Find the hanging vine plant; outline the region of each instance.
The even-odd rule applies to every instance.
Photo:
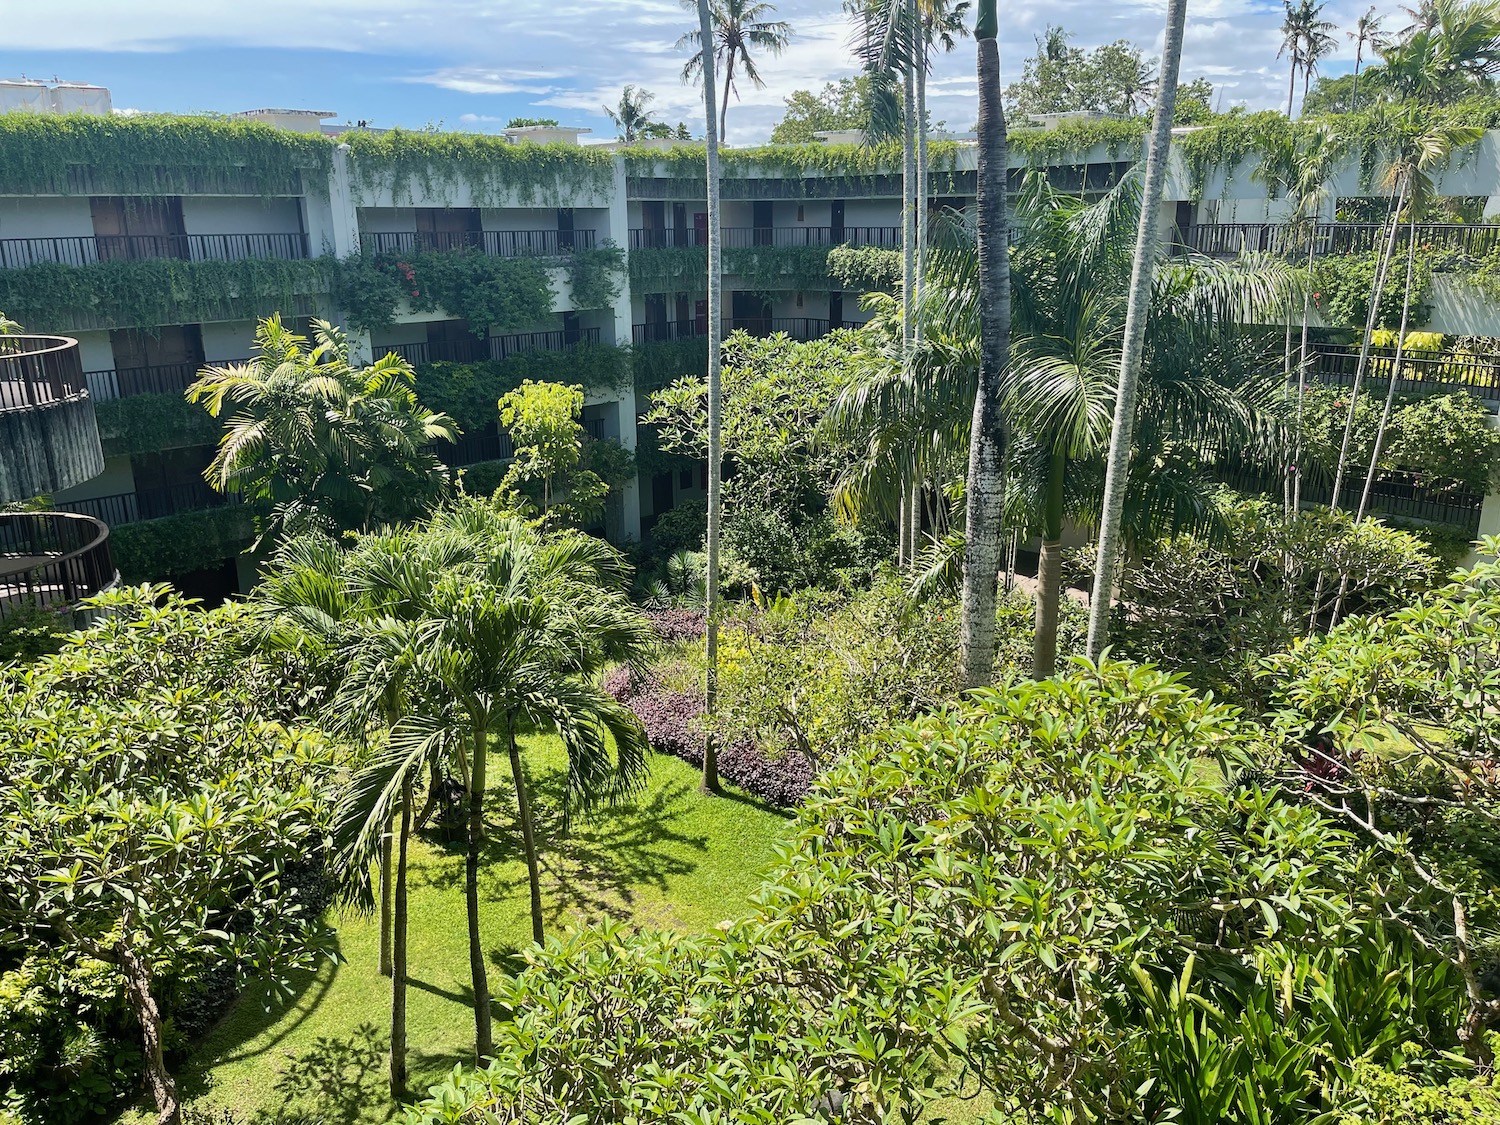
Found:
[[[1009,143],[1012,152],[1022,154],[1033,164],[1064,163],[1067,159],[1084,157],[1093,149],[1103,146],[1112,160],[1138,159],[1141,153],[1141,147],[1149,122],[1143,118],[1062,121],[1055,128],[1045,129],[1020,127],[1009,133]]]
[[[629,256],[629,277],[632,290],[636,292],[701,292],[706,290],[707,253],[704,247],[652,247],[632,250]]]
[[[551,314],[554,296],[545,262],[536,259],[497,257],[477,251],[421,251],[372,255],[357,254],[338,261],[333,294],[349,328],[368,331],[390,326],[403,299],[416,312],[443,312],[466,321],[480,335],[493,328],[506,333],[530,328]]]
[[[857,247],[841,246],[832,248],[827,255],[828,272],[845,290],[858,292],[881,291],[893,291],[899,286],[902,275],[903,265],[901,252],[875,247]]]
[[[612,389],[617,391],[630,384],[631,372],[629,351],[619,347],[583,344],[564,352],[532,352],[512,356],[502,361],[488,361],[468,364],[450,363],[423,364],[417,367],[415,386],[419,399],[430,409],[448,413],[467,434],[480,431],[497,420],[497,399],[520,386],[527,379],[580,385],[592,389]]]
[[[733,277],[743,288],[759,293],[828,290],[831,286],[829,268],[830,249],[826,247],[790,246],[726,248],[723,258],[725,275]],[[706,250],[701,247],[658,247],[632,251],[629,259],[631,284],[634,290],[648,292],[698,293],[706,291],[707,272]]]
[[[292,316],[308,308],[309,298],[330,292],[335,259],[327,257],[302,260],[220,260],[188,261],[176,259],[106,260],[79,267],[46,263],[0,272],[0,307],[37,331],[74,331],[95,328],[156,328],[161,325],[262,317],[278,311]]]
[[[569,275],[573,306],[580,310],[606,309],[612,306],[621,289],[625,267],[625,252],[612,241],[607,240],[596,247],[574,251],[569,262]]]
[[[261,123],[224,117],[155,114],[135,116],[55,115],[0,113],[0,194],[25,195],[163,195],[214,192],[257,195],[300,194],[304,189],[326,197],[333,149],[328,137],[279,129]]]
[[[348,146],[350,171],[357,202],[372,204],[388,193],[395,204],[411,203],[419,194],[427,205],[513,206],[599,206],[614,187],[613,154],[593,147],[570,144],[512,143],[503,136],[394,129],[386,133],[350,132],[339,139]],[[454,189],[460,186],[468,190],[464,199]]]
[[[95,408],[102,448],[106,457],[140,454],[215,444],[221,435],[221,424],[198,405],[190,403],[181,395],[154,394],[97,402]]]
[[[216,508],[123,525],[110,531],[111,554],[124,583],[156,581],[216,565],[235,557],[248,547],[253,537],[252,512],[246,505],[232,504]]]

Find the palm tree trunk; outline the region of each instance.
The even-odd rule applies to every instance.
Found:
[[[399,1100],[405,1095],[407,1086],[406,1000],[408,945],[408,889],[407,880],[408,848],[413,812],[413,786],[409,774],[403,780],[402,796],[394,882],[393,957],[389,1084],[392,1100]]]
[[[733,52],[729,52],[726,59],[726,64],[722,103],[720,107],[719,136],[720,141],[727,136],[727,108],[733,80],[735,57]]]
[[[916,38],[916,86],[915,90],[916,136],[916,258],[913,277],[919,301],[924,284],[925,259],[929,238],[929,198],[928,131],[926,107],[927,65],[928,43],[924,24],[918,17],[916,0],[909,0],[909,14]],[[918,319],[914,324],[914,339],[920,339],[921,326]]]
[[[522,832],[524,855],[527,863],[533,940],[539,945],[544,942],[544,929],[538,857],[533,819],[522,761],[515,737],[514,723],[508,724],[508,746],[509,758],[516,794],[518,817]]]
[[[1306,389],[1310,358],[1309,347],[1309,325],[1311,309],[1311,294],[1310,290],[1304,294],[1302,317],[1297,388],[1298,398],[1296,414],[1296,429],[1293,446],[1292,489],[1291,515],[1300,511],[1302,488],[1303,427]],[[1307,258],[1307,270],[1310,278],[1315,259],[1317,225],[1314,217]]]
[[[720,348],[721,321],[720,160],[714,85],[713,28],[709,0],[698,0],[704,83],[706,156],[708,353],[708,514],[707,518],[705,602],[706,610],[706,657],[705,708],[710,721],[716,715],[718,692],[719,558],[722,514]],[[701,786],[704,793],[719,793],[716,744],[711,722],[705,741]]]
[[[916,142],[914,113],[915,91],[911,60],[907,59],[905,66],[902,116],[903,138],[903,196],[902,219],[903,241],[902,280],[902,323],[903,363],[910,363],[911,343],[915,337],[916,298],[917,294],[916,265],[916,233],[915,229],[917,177]]]
[[[1286,116],[1291,119],[1297,71],[1297,62],[1294,54],[1291,65]]]
[[[1042,680],[1053,675],[1056,669],[1057,645],[1061,587],[1061,546],[1066,458],[1062,450],[1055,450],[1049,460],[1047,488],[1037,580],[1033,664],[1033,679]]]
[[[903,488],[898,504],[897,522],[898,540],[898,566],[903,568],[911,561],[910,542],[910,521],[907,514],[908,504],[908,496]]]
[[[908,538],[911,564],[915,566],[918,559],[921,542],[921,536],[923,501],[923,488],[914,470],[914,478],[909,495],[909,502],[907,512],[909,523]]]
[[[392,973],[392,863],[393,837],[388,824],[382,836],[379,864],[380,870],[380,937],[379,970],[381,975],[389,977]]]
[[[1007,362],[1011,319],[1007,208],[1008,139],[1000,86],[996,0],[979,0],[976,23],[978,99],[977,146],[977,202],[980,321],[980,359],[977,390],[971,424],[971,439],[966,481],[966,531],[962,579],[961,644],[964,684],[972,689],[989,683],[993,674],[996,622],[996,597],[1002,518],[1004,434],[1001,406],[1003,372]]]
[[[1141,214],[1126,315],[1125,336],[1107,466],[1094,589],[1091,601],[1088,646],[1089,659],[1098,661],[1107,642],[1113,580],[1120,551],[1121,527],[1133,437],[1133,426],[1146,323],[1158,244],[1158,219],[1170,147],[1186,12],[1186,0],[1169,0],[1166,31],[1153,128],[1147,156]]]
[[[476,1031],[476,1061],[481,1067],[493,1051],[492,1024],[486,964],[480,929],[478,888],[479,850],[484,833],[483,822],[487,758],[487,731],[481,722],[473,728],[474,751],[470,782],[465,877],[465,887],[472,984]]]
[[[1351,112],[1357,112],[1358,108],[1358,91],[1359,81],[1362,59],[1362,44],[1356,55],[1356,63],[1353,74],[1353,79],[1351,97]]]

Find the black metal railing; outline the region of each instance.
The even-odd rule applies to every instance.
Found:
[[[68,400],[86,392],[87,384],[83,374],[76,340],[66,337],[42,335],[0,335],[0,411],[27,409]]]
[[[466,232],[417,232],[413,231],[369,233],[360,236],[365,251],[378,254],[429,251],[450,251],[479,250],[491,256],[508,257],[529,257],[562,256],[578,250],[593,249],[597,244],[597,231],[590,229],[576,230],[489,230]]]
[[[1395,371],[1394,351],[1382,349],[1371,353],[1366,366],[1365,379],[1386,385],[1394,372],[1398,382],[1398,389],[1429,390],[1444,388],[1469,391],[1486,399],[1500,399],[1500,355],[1486,356],[1431,355],[1419,352],[1403,354],[1399,371]],[[1313,344],[1313,375],[1321,382],[1345,386],[1352,385],[1357,372],[1360,348],[1353,346]]]
[[[463,434],[456,442],[438,442],[428,447],[446,465],[453,468],[460,468],[483,462],[508,460],[514,457],[514,447],[510,434],[495,424],[485,430]]]
[[[792,226],[788,227],[764,226],[760,227],[726,227],[721,229],[721,244],[727,249],[746,249],[758,247],[827,247],[840,246],[898,248],[902,245],[901,227],[897,226]],[[651,229],[637,228],[628,232],[631,250],[682,247],[706,247],[706,231],[694,228]]]
[[[1185,232],[1184,243],[1198,252],[1214,256],[1234,256],[1243,251],[1292,256],[1307,254],[1309,233],[1313,239],[1313,252],[1319,256],[1366,252],[1383,247],[1389,236],[1389,227],[1383,224],[1346,223],[1318,224],[1314,227],[1284,223],[1207,223],[1193,225]],[[1468,256],[1481,257],[1500,246],[1500,224],[1419,224],[1416,229],[1418,247],[1462,253]],[[1402,225],[1397,232],[1397,246],[1405,247],[1411,233],[1410,225]]]
[[[85,515],[115,526],[219,507],[237,499],[216,491],[201,479],[156,488],[140,489],[133,492],[78,500],[58,501],[56,505],[59,510]]]
[[[1372,485],[1368,512],[1375,515],[1389,515],[1460,528],[1472,537],[1477,536],[1484,497],[1475,492],[1432,481],[1417,473],[1390,470],[1380,472]],[[1244,470],[1230,470],[1223,475],[1224,482],[1240,492],[1280,496],[1283,490],[1282,478]],[[1345,478],[1340,489],[1340,506],[1343,511],[1358,512],[1365,486],[1363,474],[1354,474]],[[1304,504],[1329,504],[1332,494],[1332,481],[1304,476],[1301,493]]]
[[[108,528],[96,518],[63,512],[0,513],[0,614],[28,603],[48,605],[73,605],[110,587],[117,576],[110,551]]]
[[[513,355],[541,351],[564,351],[580,345],[601,343],[602,329],[595,327],[581,330],[559,330],[408,344],[378,345],[374,349],[378,357],[391,352],[415,366],[431,362],[448,362],[469,363],[505,359]]]
[[[82,266],[113,259],[174,258],[188,260],[303,259],[310,257],[308,236],[300,233],[272,234],[191,234],[51,237],[0,239],[0,268],[18,268],[43,263]]]
[[[805,342],[823,337],[834,329],[859,328],[860,323],[847,321],[834,322],[826,319],[799,317],[787,318],[774,317],[770,318],[723,318],[721,332],[726,336],[739,329],[756,336],[767,336],[777,333],[784,333],[796,340]],[[632,343],[638,345],[678,340],[701,338],[707,335],[707,321],[690,320],[640,323],[632,325]]]

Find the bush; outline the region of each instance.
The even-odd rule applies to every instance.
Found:
[[[10,661],[27,662],[57,651],[61,647],[63,636],[71,630],[70,614],[32,601],[8,608],[0,621],[0,664]]]
[[[658,557],[665,559],[682,551],[696,552],[702,550],[705,541],[707,522],[707,500],[688,500],[660,515],[647,537],[647,546]]]

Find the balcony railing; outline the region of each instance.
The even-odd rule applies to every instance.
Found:
[[[83,266],[106,260],[168,258],[189,260],[304,259],[309,257],[309,239],[304,233],[281,234],[202,234],[115,236],[80,236],[0,239],[0,268],[19,268],[44,263]]]
[[[21,410],[69,400],[85,392],[87,385],[83,374],[76,340],[67,337],[36,335],[0,335],[0,411]]]
[[[1427,480],[1420,474],[1398,471],[1383,471],[1375,480],[1371,490],[1369,509],[1372,514],[1402,517],[1460,528],[1472,537],[1477,535],[1484,498],[1477,493],[1443,486]],[[1241,492],[1281,495],[1283,484],[1280,478],[1247,471],[1231,471],[1225,475],[1225,482]],[[1340,507],[1346,511],[1357,511],[1365,485],[1364,476],[1354,474],[1345,478],[1340,491]],[[1331,481],[1303,478],[1302,496],[1305,503],[1328,504],[1332,493]]]
[[[367,252],[378,254],[429,251],[481,250],[488,255],[502,257],[533,257],[562,256],[578,250],[594,249],[597,244],[597,231],[590,229],[568,231],[558,230],[540,230],[452,232],[384,232],[361,235],[362,245]]]
[[[463,434],[456,442],[438,442],[429,448],[450,468],[460,468],[483,462],[509,460],[514,457],[514,446],[510,435],[496,424],[485,430]]]
[[[163,487],[137,490],[133,492],[79,500],[59,501],[56,506],[59,510],[87,516],[115,526],[219,507],[237,499],[213,490],[204,480],[194,480]]]
[[[770,227],[726,227],[721,229],[721,243],[727,249],[746,249],[760,247],[827,247],[840,246],[898,248],[902,245],[901,227],[897,226],[794,226]],[[630,231],[629,241],[631,250],[706,246],[706,231],[694,228],[652,229],[637,228]]]
[[[1485,399],[1500,400],[1500,355],[1484,357],[1441,356],[1404,354],[1398,376],[1398,389],[1430,390],[1440,388],[1469,391]],[[1359,348],[1339,345],[1313,344],[1314,374],[1319,381],[1344,386],[1352,385],[1358,366]],[[1384,385],[1390,379],[1394,364],[1394,354],[1383,350],[1370,354],[1364,378]]]
[[[73,605],[110,587],[118,577],[110,553],[108,528],[98,520],[82,515],[60,512],[0,513],[0,614],[28,603],[47,605]]]
[[[470,363],[505,359],[512,355],[541,351],[562,351],[584,344],[600,344],[601,329],[596,327],[577,331],[559,330],[454,340],[392,345],[377,345],[374,349],[378,356],[393,352],[414,366],[432,362]]]
[[[1286,256],[1307,255],[1309,229],[1314,239],[1313,251],[1319,256],[1366,252],[1383,247],[1389,236],[1389,227],[1383,224],[1359,224],[1351,223],[1317,224],[1314,228],[1285,223],[1204,223],[1189,228],[1184,240],[1190,248],[1211,256],[1234,256],[1243,251],[1269,253]],[[1417,247],[1461,253],[1473,257],[1482,257],[1500,245],[1500,224],[1418,224]],[[1398,229],[1397,246],[1405,247],[1412,231],[1407,224]]]
[[[792,318],[724,318],[721,332],[726,336],[736,330],[743,330],[755,336],[767,336],[777,333],[784,333],[798,341],[807,341],[820,338],[836,328],[859,328],[860,323],[847,321],[833,322],[825,319],[796,317]],[[707,322],[690,320],[634,324],[632,330],[632,342],[637,345],[677,340],[701,338],[707,335]]]

